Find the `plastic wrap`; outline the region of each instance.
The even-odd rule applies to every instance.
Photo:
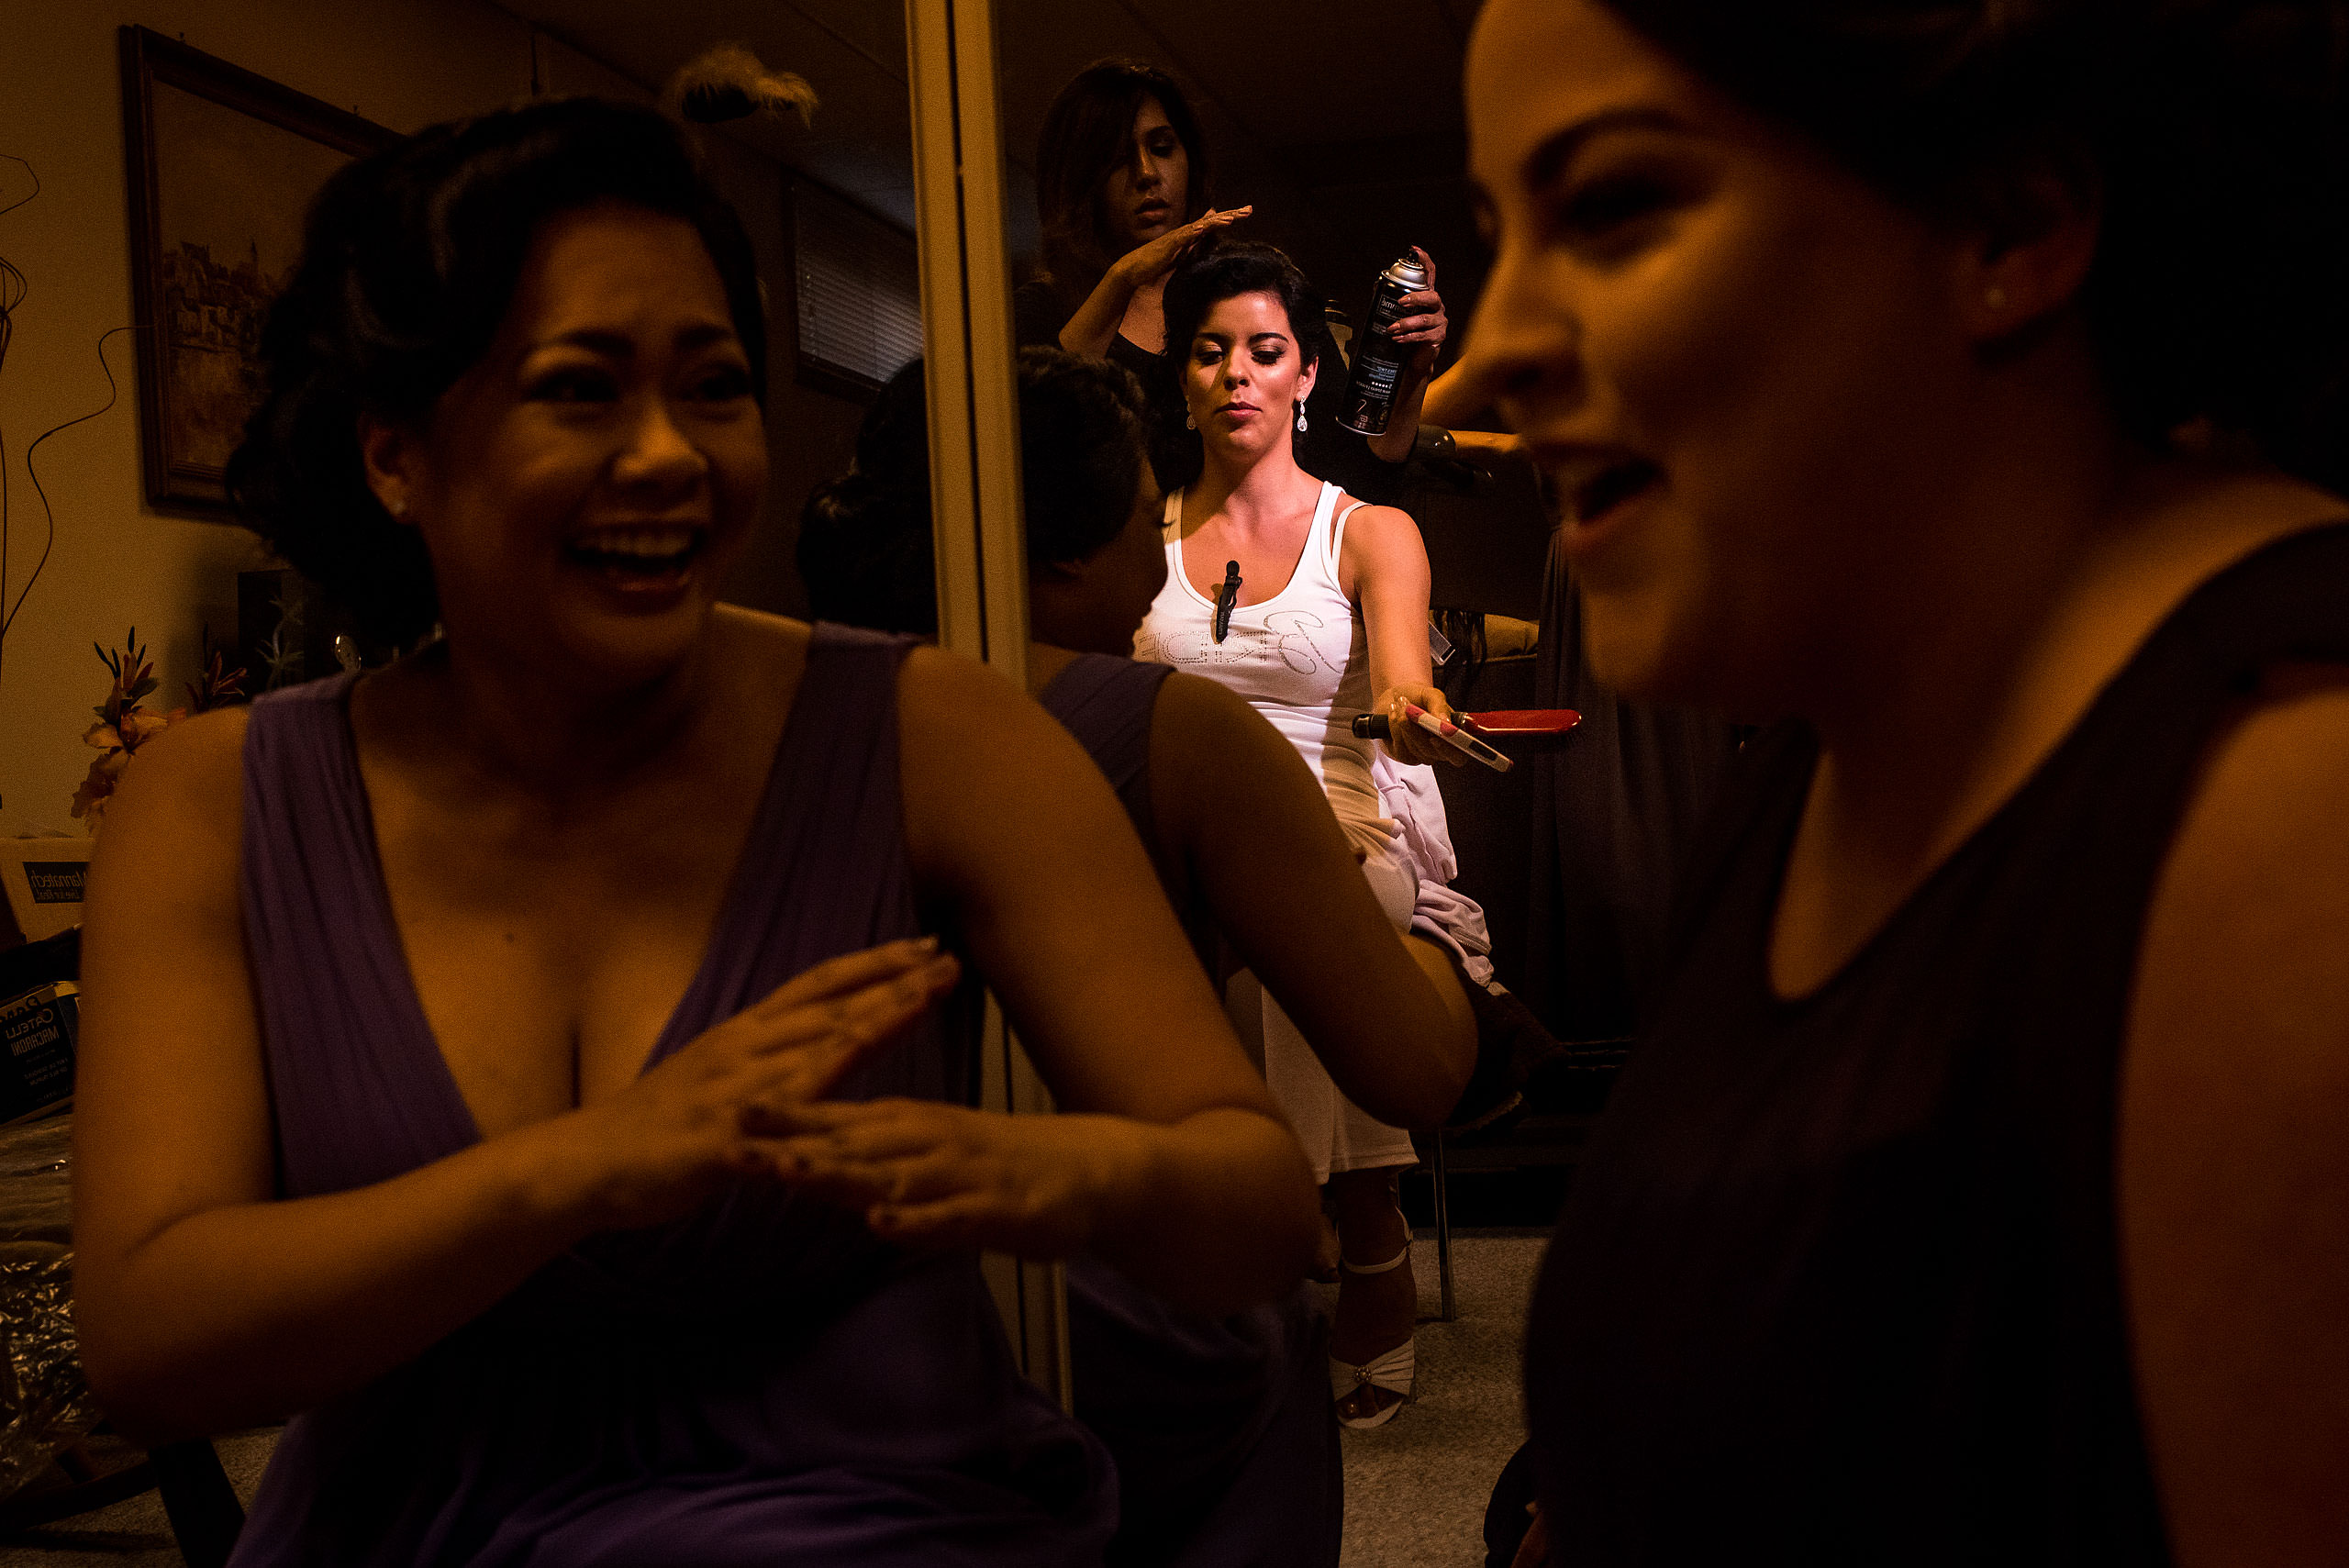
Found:
[[[72,1117],[61,1115],[0,1130],[0,1342],[6,1353],[0,1364],[0,1497],[13,1494],[48,1466],[54,1452],[91,1429],[98,1417],[82,1376],[71,1314],[72,1266],[69,1154]]]

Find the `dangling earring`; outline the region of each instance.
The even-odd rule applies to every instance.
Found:
[[[1197,428],[1195,414],[1186,409],[1186,429],[1194,431]]]
[[[1308,430],[1308,418],[1306,406],[1300,399],[1296,406],[1296,428],[1300,434]]]

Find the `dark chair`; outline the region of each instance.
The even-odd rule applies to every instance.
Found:
[[[1432,604],[1528,621],[1538,619],[1550,527],[1531,466],[1520,459],[1415,463],[1402,505],[1418,520],[1430,558]],[[1437,769],[1459,868],[1453,885],[1484,907],[1497,980],[1512,989],[1520,984],[1527,949],[1529,883],[1527,852],[1537,801],[1532,769],[1521,764],[1505,774],[1476,766]],[[1480,1077],[1508,1081],[1471,1085],[1479,1108],[1505,1104],[1551,1040],[1522,1006],[1471,992],[1479,1015]],[[1535,660],[1531,652],[1486,659],[1465,648],[1439,677],[1456,708],[1471,711],[1532,707]],[[1442,1321],[1456,1318],[1456,1300],[1451,1257],[1450,1151],[1441,1130],[1421,1140],[1431,1179]]]

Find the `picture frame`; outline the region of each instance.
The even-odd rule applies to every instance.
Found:
[[[343,163],[396,141],[394,131],[148,29],[126,25],[119,31],[143,479],[147,502],[157,511],[207,518],[227,516],[226,462],[262,388],[257,347],[268,306],[296,262],[307,208],[320,183]]]

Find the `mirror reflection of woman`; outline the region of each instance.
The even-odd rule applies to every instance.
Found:
[[[1563,492],[1592,665],[1626,693],[1785,720],[1753,741],[1677,906],[1674,972],[1575,1177],[1531,1316],[1526,1392],[1548,1541],[1559,1564],[1883,1562],[2319,1567],[2349,1551],[2349,97],[2341,0],[2114,6],[2089,1],[1488,0],[1468,55],[1471,161],[1497,254],[1469,341],[1472,369]]]
[[[1014,295],[1019,340],[1113,359],[1135,374],[1151,400],[1154,463],[1163,487],[1186,482],[1188,448],[1181,434],[1183,408],[1164,373],[1169,350],[1163,301],[1167,280],[1185,253],[1225,235],[1255,209],[1212,207],[1211,152],[1186,96],[1171,76],[1142,61],[1104,60],[1084,69],[1061,91],[1047,115],[1037,160],[1043,272]],[[1407,296],[1392,336],[1410,346],[1387,431],[1372,439],[1339,428],[1345,385],[1341,363],[1312,401],[1305,459],[1310,471],[1371,499],[1393,500],[1416,437],[1419,410],[1447,327],[1431,260],[1420,251],[1431,285]],[[1326,340],[1319,299],[1308,328]]]
[[[1431,681],[1428,559],[1412,518],[1396,508],[1365,505],[1300,466],[1297,450],[1312,388],[1322,375],[1315,290],[1287,258],[1269,246],[1228,242],[1186,261],[1167,289],[1167,328],[1183,349],[1165,373],[1182,396],[1197,481],[1165,495],[1163,533],[1168,575],[1136,640],[1136,655],[1219,681],[1245,696],[1308,761],[1395,925],[1409,923],[1419,879],[1372,779],[1373,745],[1350,730],[1359,713],[1388,716],[1396,758],[1409,764],[1458,759],[1408,721],[1407,704],[1443,716],[1451,710]],[[1417,1162],[1407,1134],[1376,1122],[1342,1096],[1278,1005],[1264,997],[1259,1008],[1234,1007],[1263,1021],[1264,1070],[1319,1176],[1326,1176],[1338,1232],[1341,1290],[1331,1355],[1341,1420],[1371,1426],[1390,1418],[1411,1385],[1416,1294],[1408,1259],[1408,1233],[1394,1200],[1397,1171]]]
[[[433,128],[333,177],[266,335],[271,390],[231,472],[255,528],[389,642],[428,644],[386,668],[316,683],[190,721],[147,751],[113,806],[91,885],[76,1137],[76,1321],[90,1385],[122,1429],[160,1440],[288,1418],[236,1555],[239,1563],[1089,1563],[1114,1524],[1114,1483],[1100,1448],[1018,1373],[976,1268],[975,1249],[1103,1253],[1170,1298],[1212,1312],[1281,1296],[1310,1261],[1316,1230],[1304,1164],[1170,915],[1124,813],[1082,751],[1019,692],[938,650],[721,606],[717,588],[755,529],[766,473],[762,297],[748,240],[670,124],[650,110],[563,99]],[[998,995],[1067,1116],[1011,1118],[970,1110],[968,995],[941,1018],[967,960]]]
[[[1475,1028],[1460,979],[1435,941],[1397,929],[1363,879],[1320,788],[1286,740],[1240,697],[1214,681],[1131,659],[1134,636],[1167,577],[1160,495],[1148,469],[1140,388],[1117,366],[1048,347],[1020,352],[1020,428],[1031,634],[1030,691],[1077,739],[1118,791],[1208,973],[1235,962],[1261,978],[1348,1095],[1398,1125],[1433,1129],[1452,1111],[1475,1057]],[[1107,1442],[1119,1465],[1120,1521],[1105,1560],[1114,1568],[1286,1568],[1336,1561],[1342,1529],[1342,1457],[1325,1373],[1326,1318],[1302,1283],[1289,1300],[1214,1318],[1173,1308],[1094,1259],[1073,1260],[1068,1271],[1075,1414]],[[937,627],[922,368],[917,361],[884,389],[858,435],[854,472],[817,489],[803,514],[798,557],[812,605],[823,617],[931,635]]]

